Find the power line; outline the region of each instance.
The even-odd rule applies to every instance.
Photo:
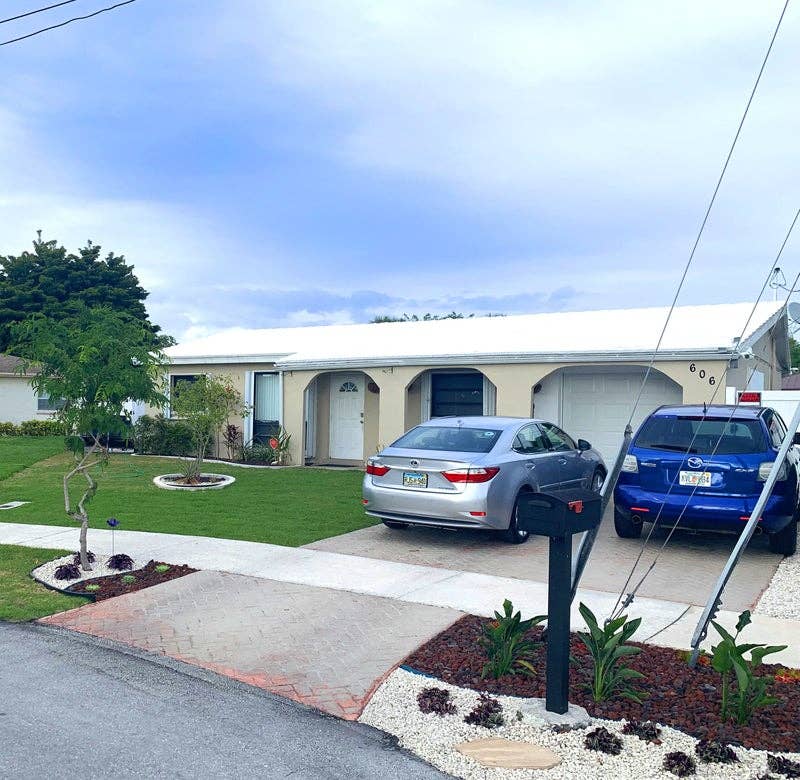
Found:
[[[30,16],[65,5],[75,2],[77,0],[61,0],[63,1],[48,6],[24,13],[4,19],[0,20],[0,24],[6,23]]]
[[[0,46],[5,46],[11,44],[30,38],[48,31],[62,27],[77,21],[86,20],[98,15],[135,2],[137,0],[123,0],[125,1],[106,7],[102,8],[92,13],[82,16],[74,17],[63,22],[40,29],[28,34],[15,38],[6,41],[0,42]]]
[[[656,356],[659,351],[679,296],[686,279],[717,196],[728,167],[759,84],[790,1],[786,0],[774,31],[734,137],[696,237],[662,330],[646,371],[627,424],[631,425],[643,393],[647,381],[652,371]]]

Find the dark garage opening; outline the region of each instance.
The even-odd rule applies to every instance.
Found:
[[[483,416],[483,374],[476,372],[472,373],[432,373],[431,378],[431,417],[456,416]]]

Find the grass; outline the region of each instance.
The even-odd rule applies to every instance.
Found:
[[[271,543],[288,546],[298,546],[372,525],[375,521],[364,514],[360,500],[361,473],[357,471],[304,468],[270,469],[249,469],[215,463],[206,470],[234,475],[237,482],[221,490],[194,492],[167,491],[156,487],[152,482],[153,476],[176,471],[176,462],[170,459],[112,454],[108,464],[98,476],[99,490],[89,505],[90,527],[106,528],[105,520],[112,516],[120,519],[119,529],[194,535]],[[0,500],[30,501],[28,505],[2,513],[0,521],[68,526],[72,523],[64,515],[61,480],[71,456],[63,453],[38,461],[0,481]],[[5,439],[0,439],[0,462],[4,462]],[[38,440],[26,439],[33,444],[39,444]],[[75,495],[82,485],[75,484]]]
[[[0,545],[0,621],[18,622],[31,620],[77,607],[88,601],[80,597],[68,596],[46,588],[32,579],[29,574],[32,569],[57,557],[67,554],[71,551],[33,548],[5,545]]]
[[[0,436],[0,481],[43,459],[64,451],[64,438],[59,436],[33,437],[11,436]]]

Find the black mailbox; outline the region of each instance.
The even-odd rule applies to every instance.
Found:
[[[590,530],[598,526],[602,517],[601,496],[597,493],[582,489],[552,491],[547,493],[528,493],[520,496],[518,507],[518,525],[520,529],[534,534],[552,537],[572,535]]]
[[[547,638],[546,710],[563,714],[568,711],[572,536],[596,528],[602,520],[602,499],[601,494],[582,489],[567,489],[543,493],[526,493],[519,497],[517,521],[519,529],[549,537],[548,606]]]

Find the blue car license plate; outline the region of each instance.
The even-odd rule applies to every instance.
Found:
[[[403,472],[403,486],[409,487],[426,488],[428,484],[428,474],[417,472]]]

